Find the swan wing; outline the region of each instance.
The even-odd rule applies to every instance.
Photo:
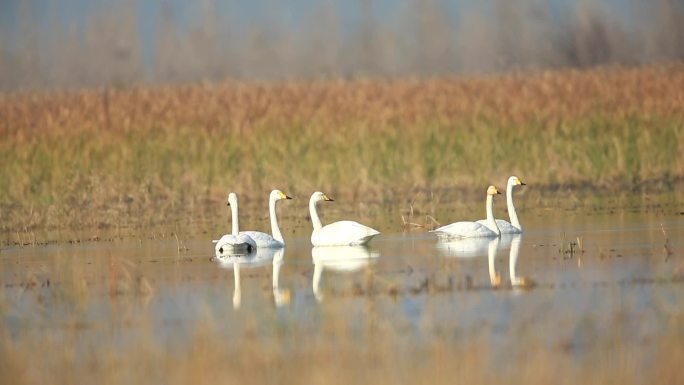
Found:
[[[231,234],[226,234],[217,241],[215,245],[215,251],[217,256],[221,256],[232,253],[241,252],[250,252],[256,249],[256,242],[250,237],[244,234],[239,234],[235,236]]]
[[[522,233],[522,230],[512,225],[512,224],[505,220],[500,219],[496,219],[497,226],[502,234],[518,234]],[[477,223],[487,226],[487,222],[484,218],[483,220],[478,220]]]
[[[452,237],[459,238],[494,237],[498,236],[497,234],[486,226],[476,222],[461,221],[463,222],[456,222],[439,228],[432,231],[442,238],[450,238]]]
[[[274,238],[269,234],[263,232],[255,231],[244,231],[239,234],[244,234],[248,236],[254,240],[257,248],[273,248],[284,247],[284,244]]]
[[[367,243],[374,237],[379,234],[379,231],[354,221],[339,221],[327,225],[312,233],[311,241],[314,246],[355,245],[363,245]]]

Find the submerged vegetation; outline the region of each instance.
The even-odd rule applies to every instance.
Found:
[[[319,189],[358,203],[404,203],[417,192],[476,192],[515,173],[537,189],[579,185],[604,188],[641,188],[645,181],[667,187],[684,176],[684,65],[637,68],[604,68],[461,78],[335,81],[281,84],[228,82],[218,85],[207,85],[4,94],[0,96],[0,204],[4,233],[40,228],[57,228],[146,226],[173,216],[200,219],[213,213],[229,189],[241,192],[247,205],[264,198],[274,186],[301,197]]]

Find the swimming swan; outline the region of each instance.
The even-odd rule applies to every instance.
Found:
[[[487,226],[477,222],[461,221],[450,224],[431,231],[435,233],[440,239],[451,238],[464,238],[487,237],[491,238],[500,236],[500,232],[494,219],[493,210],[493,196],[501,193],[491,184],[487,190],[486,208],[487,218]]]
[[[511,223],[501,219],[496,219],[497,226],[502,234],[518,234],[522,233],[522,227],[519,221],[513,202],[513,187],[520,185],[524,186],[525,185],[517,176],[512,176],[508,178],[506,194],[507,202],[507,207]],[[487,220],[480,220],[476,222],[487,225]]]
[[[313,230],[311,237],[312,246],[337,246],[360,245],[366,244],[374,237],[379,234],[379,231],[353,221],[339,221],[323,226],[318,215],[316,208],[317,201],[334,201],[322,192],[314,192],[310,198],[309,207]]]
[[[239,234],[244,234],[249,236],[255,241],[258,248],[280,248],[285,246],[283,237],[280,231],[277,220],[276,211],[276,201],[283,199],[292,199],[291,197],[279,190],[274,190],[270,193],[269,200],[269,209],[271,225],[272,236],[266,233],[257,231],[244,231]]]
[[[228,254],[244,252],[249,253],[257,248],[257,246],[255,241],[248,235],[239,233],[238,210],[238,199],[236,193],[230,192],[227,205],[231,207],[232,223],[232,233],[225,235],[218,240],[214,240],[216,256],[218,257],[222,257]]]

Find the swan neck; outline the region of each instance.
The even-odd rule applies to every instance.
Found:
[[[513,186],[508,184],[506,193],[507,203],[507,207],[509,214],[509,218],[512,225],[517,228],[521,230],[521,226],[514,206],[513,199]]]
[[[239,229],[238,210],[237,203],[230,205],[231,212],[232,230],[231,234],[235,236],[239,235]]]
[[[322,228],[322,224],[317,212],[316,205],[317,202],[313,199],[311,199],[309,205],[310,215],[314,230],[315,231],[319,230]]]
[[[491,195],[487,195],[486,206],[486,215],[488,226],[491,229],[497,234],[501,234],[497,224],[496,223],[493,212],[493,196]]]
[[[277,220],[276,205],[276,199],[271,198],[269,202],[269,209],[272,235],[274,239],[284,244],[284,239],[280,231]]]

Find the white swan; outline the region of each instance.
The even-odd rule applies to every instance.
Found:
[[[526,185],[516,176],[512,176],[508,178],[506,194],[507,202],[507,207],[511,223],[501,219],[496,219],[496,224],[502,235],[503,234],[518,234],[522,233],[522,227],[519,221],[513,202],[513,187],[521,185]],[[487,225],[487,220],[480,220],[476,222]]]
[[[215,246],[215,252],[217,257],[222,257],[229,254],[244,252],[248,253],[256,249],[256,242],[250,237],[248,235],[239,233],[238,210],[238,199],[236,193],[230,192],[227,205],[231,207],[232,225],[232,233],[225,235],[218,240],[214,240]]]
[[[280,231],[277,220],[276,211],[276,201],[283,199],[292,199],[291,197],[279,190],[274,190],[270,193],[269,200],[269,209],[272,235],[263,232],[255,231],[243,231],[239,234],[244,234],[249,236],[255,241],[258,248],[280,248],[285,246],[284,239]]]
[[[487,190],[486,208],[487,218],[487,226],[477,222],[460,221],[432,230],[439,237],[443,239],[456,238],[497,237],[501,235],[494,219],[493,210],[493,196],[501,193],[491,184]]]
[[[312,246],[338,246],[361,245],[367,244],[372,238],[379,234],[379,231],[353,221],[339,221],[323,226],[319,218],[316,208],[317,201],[334,201],[322,192],[314,192],[310,198],[309,207],[313,230],[311,237]]]

